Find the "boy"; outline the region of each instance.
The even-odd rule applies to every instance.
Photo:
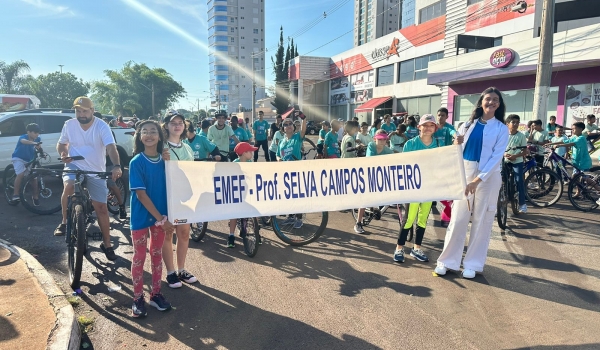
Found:
[[[557,126],[559,126],[556,123],[556,116],[550,116],[549,121],[549,122],[546,127],[546,130],[548,134],[548,140],[551,140],[555,135]]]
[[[356,134],[358,133],[359,125],[356,121],[352,120],[347,122],[345,126],[346,136],[345,134],[343,138],[341,144],[341,158],[357,158],[357,151],[361,146],[357,147],[356,142]]]
[[[538,165],[542,165],[544,161],[544,148],[539,146],[542,146],[548,143],[548,133],[542,127],[542,121],[539,119],[532,121],[528,138],[528,142],[538,146],[537,155],[534,156]]]
[[[234,149],[235,154],[239,157],[232,161],[235,162],[253,162],[254,152],[258,150],[258,148],[251,145],[247,142],[239,142]],[[228,239],[228,248],[235,248],[235,229],[237,225],[237,219],[230,219],[229,228],[230,226],[230,231]],[[240,236],[244,233],[240,232]]]
[[[357,143],[362,144],[365,148],[372,141],[373,141],[372,137],[369,135],[368,130],[369,126],[367,122],[362,122],[360,126],[360,132],[357,133],[356,136]]]
[[[17,203],[20,199],[19,195],[20,185],[23,178],[27,173],[26,163],[32,161],[35,157],[35,149],[40,149],[41,139],[39,136],[41,129],[37,124],[33,123],[26,126],[26,134],[20,136],[17,144],[12,156],[12,162],[16,176],[14,183],[14,190],[11,204]],[[39,205],[38,191],[34,189],[33,194],[33,203],[35,207]]]
[[[322,125],[322,129],[319,131],[319,135],[317,145],[317,158],[322,160],[323,156],[323,147],[325,139],[326,134],[329,132],[330,127],[330,123],[328,121],[324,121],[320,124]]]
[[[237,116],[232,116],[230,119],[230,125],[235,135],[240,142],[245,141],[249,141],[250,138],[247,132],[244,128],[239,126],[239,124]],[[237,159],[236,152],[235,154],[234,150],[236,146],[236,142],[232,139],[230,139],[229,150],[229,155],[230,161]]]
[[[568,141],[570,139],[565,135],[564,134],[564,129],[562,126],[558,125],[557,126],[555,130],[555,134],[556,134],[551,140],[552,143],[557,143],[561,142],[564,143]],[[562,157],[565,157],[566,153],[566,147],[557,147],[555,151],[556,151],[556,153]]]
[[[526,156],[528,152],[526,148],[523,149],[509,150],[514,147],[523,147],[527,145],[527,140],[524,134],[518,131],[520,123],[520,116],[512,114],[507,117],[507,125],[509,129],[509,140],[507,150],[504,155],[507,162],[507,165],[513,169],[515,179],[519,196],[519,213],[527,213],[527,207],[525,201],[525,192],[523,175],[523,168],[524,156]]]
[[[590,151],[595,148],[594,147],[594,143],[600,136],[600,134],[598,130],[598,126],[595,123],[596,119],[595,115],[591,114],[586,116],[586,120],[587,118],[587,123],[584,130],[582,134],[586,137],[586,138],[589,143],[588,147],[588,151]]]
[[[338,140],[338,132],[340,128],[341,123],[337,120],[333,120],[331,123],[331,130],[326,134],[324,143],[323,152],[325,158],[339,158],[340,156]]]

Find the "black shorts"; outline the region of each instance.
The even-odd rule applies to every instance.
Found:
[[[323,147],[324,145],[322,144],[318,144],[316,145],[317,149],[317,154],[323,155]]]

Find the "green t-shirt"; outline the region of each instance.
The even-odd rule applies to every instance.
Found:
[[[169,142],[167,142],[169,150],[170,156],[170,160],[175,161],[194,161],[194,155],[192,150],[188,144],[184,141],[179,146],[175,146]]]
[[[436,131],[434,134],[434,138],[436,138],[440,144],[440,146],[452,145],[453,141],[454,136],[455,138],[456,133],[455,129],[453,127],[451,128],[444,126]]]
[[[402,136],[395,134],[394,134],[390,136],[390,146],[392,146],[393,150],[399,153],[402,153],[404,144],[406,143],[408,139],[406,136]]]
[[[585,137],[586,136],[590,133],[594,131],[598,130],[598,126],[596,124],[592,124],[586,123],[585,128],[582,133]]]
[[[198,159],[202,160],[207,158],[210,153],[216,148],[216,145],[211,142],[204,136],[200,135],[196,135],[192,141],[189,141],[189,139],[184,140],[184,143],[190,146],[191,150],[192,150],[194,159]]]
[[[300,136],[300,132],[296,132],[288,139],[285,134],[279,143],[277,155],[284,161],[288,161],[301,160],[302,158],[301,150],[303,142],[303,140]]]
[[[385,145],[381,153],[377,153],[377,147],[375,142],[370,142],[368,145],[366,153],[366,157],[384,155],[388,154],[392,154],[395,152],[390,148],[386,146]]]
[[[232,131],[233,132],[240,142],[245,141],[249,141],[249,137],[247,132],[244,128],[239,127]],[[229,140],[229,151],[233,151],[236,145],[235,139],[231,138]]]
[[[317,144],[323,144],[325,140],[325,137],[327,133],[328,132],[323,129],[322,128],[319,132],[319,136]]]
[[[279,130],[274,133],[273,139],[270,145],[269,150],[270,151],[277,153],[278,145],[278,144],[284,136],[284,134]]]
[[[569,139],[569,143],[574,143],[572,155],[572,161],[575,166],[581,171],[585,171],[589,170],[592,166],[592,161],[587,148],[587,143],[586,136],[580,135],[582,136],[573,136]]]
[[[346,134],[343,138],[341,144],[341,158],[355,158],[357,157],[356,150],[354,151],[346,151],[347,148],[349,143],[351,145],[348,147],[355,148],[356,146],[356,140],[353,136]]]
[[[269,123],[265,120],[259,121],[261,120],[256,120],[253,125],[252,127],[254,131],[254,136],[256,141],[262,141],[267,140],[267,132],[270,127]]]
[[[326,134],[325,139],[324,146],[327,150],[327,157],[331,157],[335,156],[339,158],[340,157],[339,146],[338,141],[337,143],[338,137],[337,132],[330,131]]]
[[[533,140],[537,143],[541,143],[538,145],[538,149],[537,154],[540,155],[544,155],[544,148],[540,146],[542,145],[540,144],[547,140],[548,140],[548,132],[544,130],[540,131],[535,130],[533,136]]]
[[[208,140],[212,142],[218,147],[220,151],[225,152],[229,150],[229,142],[230,137],[235,135],[232,129],[229,125],[224,125],[223,129],[219,130],[217,127],[217,124],[211,126],[208,130],[208,134],[207,136]]]
[[[432,139],[432,143],[429,145],[425,145],[422,141],[419,135],[407,141],[404,146],[403,151],[404,153],[422,150],[431,149],[443,146],[434,138]]]
[[[381,125],[381,129],[385,130],[388,134],[396,130],[396,128],[395,124],[391,123],[388,125],[384,123]]]
[[[510,148],[515,147],[521,147],[527,145],[527,139],[523,133],[517,131],[517,134],[509,134],[509,139],[506,153],[513,155],[521,153],[525,150],[522,149],[512,150],[509,151]],[[514,164],[518,164],[524,162],[523,157],[520,157],[513,161],[508,160],[506,161],[510,162]]]

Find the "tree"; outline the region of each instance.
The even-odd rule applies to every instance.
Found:
[[[289,104],[289,99],[286,90],[288,83],[288,73],[285,67],[283,29],[281,26],[280,31],[280,38],[277,51],[275,56],[272,60],[275,77],[275,98],[271,104],[277,111],[277,113],[284,113]]]
[[[69,72],[64,73],[54,72],[34,78],[28,82],[29,93],[34,95],[40,99],[40,107],[49,108],[71,108],[74,99],[80,96],[85,96],[89,93],[90,84],[84,82]]]
[[[22,60],[18,60],[7,65],[4,61],[0,61],[0,93],[12,94],[16,92],[20,89],[25,77],[23,74],[30,71],[30,66],[26,62]]]
[[[139,117],[145,119],[152,114],[152,86],[154,90],[154,108],[156,112],[167,108],[185,95],[185,90],[180,83],[176,82],[168,72],[161,68],[150,68],[145,64],[139,64],[128,61],[121,70],[104,70],[108,80],[94,83],[92,98],[103,111],[109,111],[114,114],[131,115],[135,113]]]

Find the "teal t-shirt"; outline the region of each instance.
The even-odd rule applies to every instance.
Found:
[[[203,131],[205,130],[199,129],[201,131],[197,132],[197,135],[201,135],[202,136],[207,137],[207,133],[205,132]]]
[[[188,139],[182,141],[186,144],[189,145],[193,153],[193,158],[202,160],[207,158],[210,153],[216,148],[216,145],[208,140],[205,136],[200,135],[196,135],[192,141]]]
[[[301,148],[304,140],[300,136],[300,132],[295,132],[289,140],[285,134],[279,143],[278,150],[278,155],[283,161],[287,161],[302,160]]]
[[[433,139],[431,144],[427,146],[422,141],[420,136],[418,136],[411,139],[405,143],[403,150],[404,153],[409,152],[422,150],[431,149],[442,146],[438,140],[434,138]]]
[[[456,134],[456,132],[453,127],[452,129],[446,126],[444,126],[436,131],[434,134],[434,138],[437,139],[441,147],[442,146],[451,145]],[[450,124],[445,124],[448,125]]]
[[[338,136],[336,132],[330,131],[326,134],[325,138],[324,147],[326,147],[327,151],[327,155],[328,157],[332,157],[334,156],[339,158],[340,154],[339,145],[337,141],[338,140]]]
[[[328,132],[323,129],[322,128],[319,132],[319,138],[317,144],[323,144],[325,140],[325,137],[327,133]]]
[[[240,162],[240,158],[238,158],[233,161],[234,162]],[[245,162],[254,162],[252,161],[254,160],[250,159]]]
[[[369,131],[369,135],[373,138],[376,133],[378,129],[379,128],[373,127],[371,127]]]
[[[267,132],[270,126],[268,122],[265,120],[262,121],[258,120],[256,121],[255,121],[252,127],[254,131],[254,136],[256,141],[262,141],[267,140]]]
[[[557,125],[558,124],[552,124],[548,123],[546,126],[546,130],[548,134],[548,140],[550,140],[555,136],[555,132]]]
[[[381,126],[381,129],[385,130],[388,134],[396,130],[396,128],[395,124],[391,123],[390,123],[389,127],[387,124],[383,123]]]
[[[592,166],[592,161],[590,156],[588,152],[586,136],[580,135],[582,136],[572,136],[569,140],[570,143],[575,143],[574,147],[573,145],[572,160],[573,164],[582,171],[588,171]]]
[[[389,154],[393,154],[394,152],[392,149],[386,146],[383,149],[381,153],[377,153],[377,147],[375,142],[370,142],[367,148],[366,155],[367,157],[374,156],[384,155]]]
[[[241,142],[245,141],[249,141],[249,137],[248,134],[245,129],[239,127],[234,130],[233,130],[235,135],[238,139]],[[229,151],[233,151],[236,145],[235,139],[231,138],[229,140]]]
[[[405,134],[409,139],[411,139],[419,135],[419,131],[418,128],[410,126],[408,126],[406,131]]]

